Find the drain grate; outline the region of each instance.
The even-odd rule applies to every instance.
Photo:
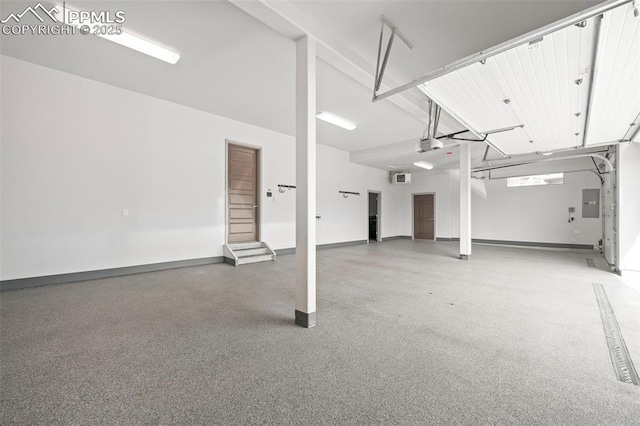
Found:
[[[588,267],[595,268],[594,258],[586,258],[587,265]]]
[[[634,366],[623,338],[614,313],[602,284],[597,283],[593,283],[593,286],[599,306],[605,334],[613,366],[619,380],[623,382],[636,385],[640,385],[640,380]]]

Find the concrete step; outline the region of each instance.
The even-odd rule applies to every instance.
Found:
[[[248,242],[244,243],[234,243],[228,244],[229,248],[234,251],[239,250],[258,248],[262,248],[263,246],[262,242]]]
[[[250,256],[262,255],[266,254],[270,254],[269,250],[267,248],[263,247],[261,248],[254,248],[246,249],[234,250],[234,253],[239,257],[237,258],[242,258]]]
[[[238,266],[239,265],[253,263],[269,261],[273,261],[274,260],[273,255],[269,254],[264,254],[266,255],[260,255],[244,257],[239,257],[237,261]]]
[[[268,261],[275,261],[276,253],[264,242],[249,242],[245,243],[237,243],[227,244],[223,246],[224,256],[224,262],[235,266],[252,263]]]

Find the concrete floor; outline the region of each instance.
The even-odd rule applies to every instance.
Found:
[[[470,262],[457,260],[457,243],[397,241],[318,251],[318,327],[306,330],[293,325],[295,256],[280,256],[276,262],[237,267],[221,264],[1,293],[1,424],[390,424],[638,424],[640,420],[640,387],[616,381],[592,284],[603,283],[636,366],[640,367],[640,294],[611,273],[587,267],[588,251],[556,251],[476,245]]]

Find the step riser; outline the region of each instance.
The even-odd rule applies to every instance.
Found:
[[[240,258],[251,256],[262,255],[270,254],[267,248],[256,248],[256,249],[236,250],[234,250],[234,253]]]
[[[254,256],[241,258],[238,258],[237,264],[240,265],[254,263],[270,261],[274,260],[272,255],[262,255],[258,256]]]
[[[262,248],[263,246],[261,242],[250,242],[248,243],[238,243],[228,244],[229,248],[234,251],[238,250],[251,249],[258,248]]]

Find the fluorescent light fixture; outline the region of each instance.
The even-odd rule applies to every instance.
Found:
[[[553,154],[553,152],[546,152],[541,154],[544,156],[549,156]]]
[[[145,54],[156,58],[171,64],[175,64],[180,58],[179,54],[155,43],[151,42],[129,32],[123,30],[121,34],[116,35],[102,34],[94,34],[100,37]],[[69,19],[71,11],[76,14],[79,11],[66,5],[57,4],[56,6],[59,10],[64,23],[76,28],[89,28],[93,25],[86,25],[77,19]]]
[[[180,58],[179,54],[127,32],[126,31],[119,35],[98,35],[101,37],[129,48],[156,58],[171,64],[175,64]]]
[[[413,163],[415,166],[423,168],[429,170],[433,169],[434,166],[431,164],[427,163],[423,161],[419,161]]]
[[[328,112],[319,112],[316,117],[319,119],[347,130],[354,130],[357,126],[353,123],[340,117]]]

